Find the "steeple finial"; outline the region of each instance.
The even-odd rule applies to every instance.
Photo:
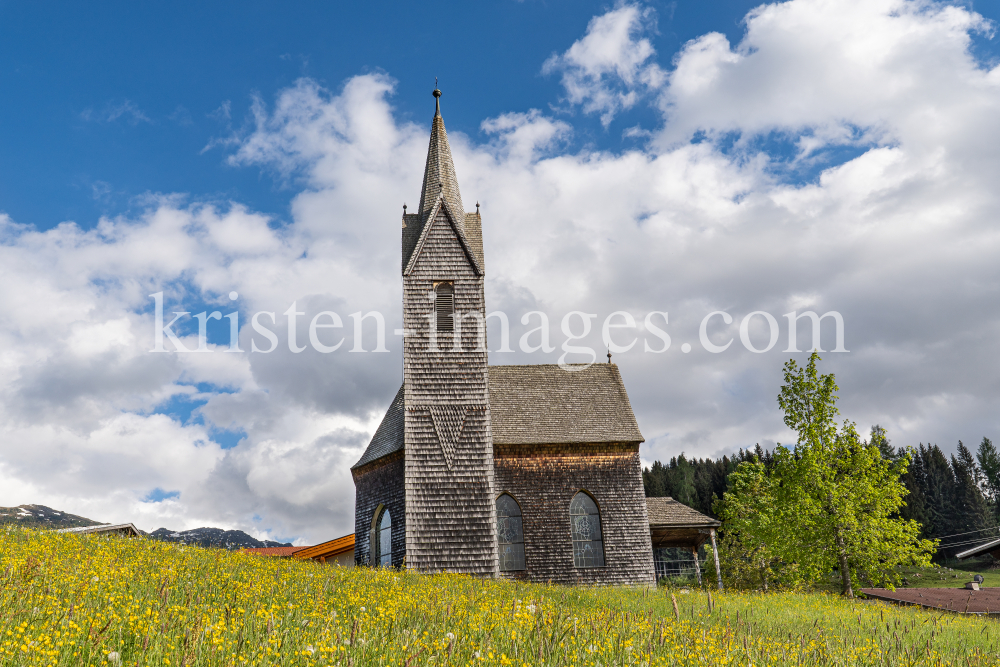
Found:
[[[460,218],[457,222],[463,225],[464,210],[443,119],[440,112],[440,101],[441,91],[436,87],[433,92],[436,102],[435,114],[432,121],[429,145],[421,195],[417,214],[426,215],[442,196],[447,202],[452,215]]]
[[[435,77],[435,88],[431,94],[435,97],[436,103],[435,116],[440,116],[440,98],[442,94],[441,90],[438,87],[438,79],[439,78]]]

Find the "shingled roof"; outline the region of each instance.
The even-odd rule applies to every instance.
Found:
[[[481,219],[478,213],[467,213],[464,208],[444,123],[440,111],[440,91],[434,91],[438,100],[432,126],[418,213],[402,215],[402,271],[406,272],[414,252],[418,248],[420,239],[429,221],[435,217],[438,209],[443,207],[454,222],[459,236],[473,256],[479,272],[484,272],[484,257],[482,241]]]
[[[433,119],[424,177],[419,206],[419,214],[426,218],[443,192],[452,212],[464,212],[464,208],[444,123],[440,111],[440,91],[435,90],[436,108]]]
[[[573,372],[554,365],[506,365],[489,367],[489,389],[493,442],[502,445],[533,444],[561,444],[644,441],[635,419],[617,366],[613,364],[595,364],[589,367],[572,366]],[[352,468],[352,471],[404,448],[404,395],[401,387],[362,457]]]
[[[401,386],[362,457],[351,469],[354,470],[390,454],[403,449],[404,445],[404,387]]]
[[[572,365],[572,372],[554,364],[544,365],[506,365],[489,367],[490,408],[494,444],[560,444],[644,441],[637,424],[616,364]]]
[[[651,526],[678,527],[717,527],[721,525],[719,521],[701,513],[669,497],[652,497],[646,499],[648,519]]]

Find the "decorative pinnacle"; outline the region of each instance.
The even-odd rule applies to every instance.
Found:
[[[403,210],[405,215],[407,208],[407,207],[406,203],[403,204]]]
[[[442,94],[441,90],[437,88],[438,84],[438,80],[435,76],[435,88],[432,93],[436,100],[435,104],[436,104],[435,116],[440,116],[440,98]]]
[[[611,362],[612,355],[609,348],[607,355],[609,365]]]

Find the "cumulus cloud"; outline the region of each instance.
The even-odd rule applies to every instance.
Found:
[[[656,30],[655,10],[634,4],[621,3],[615,9],[589,21],[586,34],[563,53],[551,56],[543,65],[542,72],[548,74],[559,73],[569,104],[582,106],[585,113],[598,113],[603,124],[607,127],[619,111],[633,107],[647,90],[659,88],[665,82],[665,73],[656,62],[649,62],[656,52],[646,35]]]
[[[592,21],[585,36],[545,67],[564,76],[569,101],[602,116],[646,100],[662,113],[646,147],[617,153],[571,149],[572,123],[537,110],[514,110],[483,120],[479,136],[449,135],[464,197],[482,203],[487,261],[487,308],[510,314],[512,347],[517,350],[523,312],[540,309],[551,316],[552,354],[491,353],[491,363],[552,363],[563,353],[562,317],[573,310],[597,315],[587,344],[603,354],[602,323],[614,311],[628,311],[637,328],[612,330],[615,345],[638,341],[629,352],[615,353],[646,441],[643,459],[710,455],[789,439],[776,405],[781,365],[790,355],[804,361],[812,334],[804,320],[799,327],[799,353],[788,352],[788,313],[839,311],[844,318],[848,353],[825,353],[825,367],[837,373],[844,415],[866,426],[881,422],[898,446],[996,436],[1000,403],[993,345],[1000,331],[997,202],[1000,69],[979,63],[969,52],[970,34],[991,27],[968,9],[935,3],[793,1],[760,7],[747,15],[745,38],[733,46],[715,32],[691,41],[669,62],[658,62],[646,35],[651,13],[640,5],[620,5]],[[353,531],[353,488],[349,473],[401,381],[400,343],[399,217],[403,201],[417,204],[430,122],[400,122],[391,104],[392,78],[373,74],[354,77],[334,92],[306,78],[255,107],[251,125],[226,139],[232,166],[267,171],[298,189],[287,225],[233,203],[221,207],[177,197],[151,197],[141,215],[103,220],[90,231],[68,222],[43,233],[0,216],[0,424],[0,503],[40,502],[105,520],[133,520],[145,528],[217,525],[312,542]],[[212,322],[211,353],[154,353],[152,294],[162,292],[166,311],[240,313],[239,353],[229,353],[228,321]],[[299,312],[297,344],[308,341],[308,321],[323,310],[342,317],[345,347],[332,354],[289,350],[287,312]],[[376,310],[384,314],[388,353],[352,353],[353,314]],[[740,324],[755,310],[770,313],[780,327],[776,346],[759,355],[742,344]],[[247,322],[259,310],[279,342],[272,354],[246,352],[268,344]],[[824,154],[812,178],[775,166],[789,157],[777,136],[801,163]],[[763,350],[771,337],[765,316],[745,323],[750,346]],[[699,327],[711,311],[726,311],[708,324],[709,343],[731,347],[713,355],[700,343]],[[196,348],[197,323],[189,318],[179,334],[187,348]],[[650,324],[668,331],[672,345],[661,354],[643,350],[663,346]],[[822,346],[833,348],[833,320],[823,323]],[[374,347],[374,322],[368,319],[366,350]],[[851,146],[846,155],[822,153],[835,146]],[[490,329],[491,349],[499,348],[499,330]]]

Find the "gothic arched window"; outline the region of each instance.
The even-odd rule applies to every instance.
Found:
[[[383,509],[376,523],[376,527],[374,532],[375,540],[375,562],[381,566],[392,566],[391,531],[391,517],[388,509]]]
[[[604,566],[603,537],[599,510],[593,498],[585,492],[581,491],[576,494],[572,500],[570,507],[571,531],[573,545],[574,565],[581,568]]]
[[[520,507],[514,498],[505,492],[496,499],[498,546],[500,571],[512,571],[525,570],[525,562],[522,517]]]
[[[454,332],[454,283],[450,281],[445,281],[434,284],[436,317],[436,328],[437,332]]]

